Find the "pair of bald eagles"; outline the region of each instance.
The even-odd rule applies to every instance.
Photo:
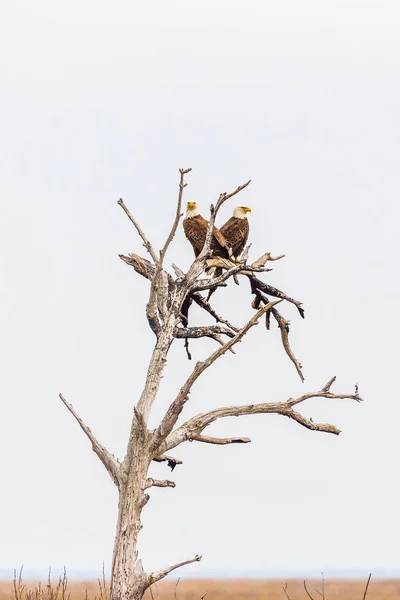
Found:
[[[247,213],[252,211],[249,207],[243,206],[237,206],[233,212],[233,216],[219,229],[214,226],[213,233],[210,247],[212,251],[212,257],[218,257],[229,259],[233,257],[237,262],[244,249],[249,235],[249,223],[247,217]],[[188,202],[185,218],[183,221],[183,226],[185,234],[192,246],[196,257],[199,255],[205,243],[208,225],[208,221],[202,217],[199,213],[196,202]]]

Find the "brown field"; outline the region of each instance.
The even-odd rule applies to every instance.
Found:
[[[279,580],[181,580],[176,588],[177,579],[171,579],[152,587],[152,597],[148,591],[145,596],[146,600],[199,600],[206,594],[206,600],[248,600],[252,598],[260,600],[297,600],[309,598],[304,589],[302,580],[288,580],[287,585],[286,596]],[[42,582],[43,594],[35,593],[37,582],[31,581],[24,581],[26,588],[22,588],[18,600],[67,600],[69,592],[71,600],[95,600],[107,600],[100,593],[98,582],[92,581],[69,581],[67,592],[63,598],[60,590],[58,594],[50,594],[46,593],[46,582]],[[325,582],[325,600],[362,600],[366,585],[366,581],[337,580]],[[368,589],[366,600],[400,599],[400,580],[372,580]],[[0,581],[0,600],[9,600],[14,597],[12,581]],[[315,580],[307,580],[307,587],[314,600],[322,598],[321,591],[321,581]],[[31,589],[32,595],[28,594]]]

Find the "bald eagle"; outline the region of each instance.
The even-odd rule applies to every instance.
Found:
[[[228,245],[232,250],[232,255],[238,260],[245,247],[249,233],[249,224],[246,213],[251,212],[251,208],[244,206],[239,206],[234,209],[232,217],[221,227],[220,232],[224,237]]]
[[[203,248],[206,238],[208,225],[208,221],[202,217],[199,213],[196,202],[188,202],[185,219],[183,221],[183,226],[185,234],[192,246],[196,257],[198,256]],[[224,237],[218,229],[214,227],[210,248],[212,249],[212,257],[220,257],[229,259],[228,245]]]

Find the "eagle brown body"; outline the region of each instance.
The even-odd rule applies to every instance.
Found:
[[[186,218],[183,221],[183,226],[185,234],[192,246],[196,257],[198,256],[203,248],[205,243],[208,225],[208,221],[201,216],[198,212],[197,206],[195,202],[189,202],[187,206]],[[229,259],[228,245],[224,237],[218,229],[214,226],[210,247],[211,248],[213,257],[220,257]]]
[[[220,231],[232,251],[232,254],[237,260],[243,251],[247,242],[249,233],[249,223],[245,213],[252,211],[249,207],[239,206],[234,209],[233,216],[221,227]]]

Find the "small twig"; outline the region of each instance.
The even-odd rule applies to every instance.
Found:
[[[146,249],[152,258],[155,264],[157,264],[159,259],[154,250],[151,244],[147,238],[137,222],[132,215],[124,203],[123,199],[121,197],[117,202],[121,207],[124,211],[136,229],[143,242],[143,245]]]
[[[251,180],[248,180],[247,182],[237,187],[233,192],[229,193],[222,193],[220,196],[215,209],[216,213],[217,213],[225,201],[229,199],[239,193],[248,186],[251,182]]]
[[[336,376],[335,376],[331,378],[327,383],[321,390],[323,392],[329,392],[332,385],[335,381],[336,380]],[[356,395],[358,395],[358,390],[356,390]]]
[[[88,426],[86,426],[82,419],[78,415],[71,404],[69,404],[60,392],[59,397],[69,411],[74,417],[92,444],[92,448],[107,470],[116,485],[120,486],[120,463],[104,446],[100,444],[93,434]]]
[[[158,572],[154,572],[149,575],[147,579],[146,588],[157,582],[167,576],[171,572],[181,567],[201,560],[201,555],[197,555],[193,558],[176,564],[159,571]]]
[[[369,585],[371,579],[372,573],[370,573],[368,578],[366,586],[363,597],[363,600],[365,600],[365,598],[366,598]]]

